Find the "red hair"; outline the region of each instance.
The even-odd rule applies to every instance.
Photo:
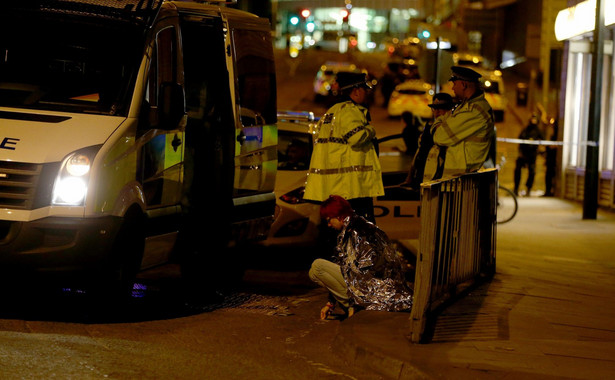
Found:
[[[347,200],[340,196],[336,195],[331,195],[321,204],[320,213],[321,219],[332,218],[336,218],[340,217],[344,219],[349,216],[351,216],[354,212],[353,208]]]

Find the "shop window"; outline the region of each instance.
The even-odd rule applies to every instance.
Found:
[[[601,109],[603,113],[602,118],[601,135],[600,139],[601,143],[600,154],[602,155],[601,164],[601,169],[611,171],[613,170],[615,158],[614,156],[615,142],[615,79],[614,64],[615,56],[611,55],[605,55],[603,89],[603,104],[607,105]]]
[[[586,146],[588,126],[588,119],[591,73],[591,55],[580,53],[571,53],[569,62],[570,66],[569,72],[574,74],[568,76],[565,117],[566,125],[566,141],[569,143],[567,165],[574,167],[584,167],[586,160]]]

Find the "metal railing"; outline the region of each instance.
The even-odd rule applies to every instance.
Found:
[[[496,214],[497,170],[492,169],[484,171],[464,174],[460,176],[421,184],[421,229],[415,276],[414,301],[410,316],[411,328],[410,335],[412,342],[418,343],[423,340],[428,320],[440,305],[453,297],[458,295],[481,278],[495,274],[496,244]]]

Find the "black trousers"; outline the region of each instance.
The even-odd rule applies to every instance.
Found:
[[[534,182],[535,172],[535,160],[518,157],[516,163],[514,174],[514,191],[516,195],[518,193],[521,177],[521,172],[523,167],[528,167],[528,176],[526,181],[526,185],[528,193],[528,196]]]

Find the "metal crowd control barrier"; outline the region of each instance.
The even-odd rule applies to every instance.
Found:
[[[423,340],[428,320],[444,302],[458,295],[481,278],[495,274],[496,244],[496,217],[497,169],[492,169],[484,171],[464,174],[460,176],[421,184],[421,227],[415,277],[414,300],[410,315],[411,327],[410,340],[416,344]]]

